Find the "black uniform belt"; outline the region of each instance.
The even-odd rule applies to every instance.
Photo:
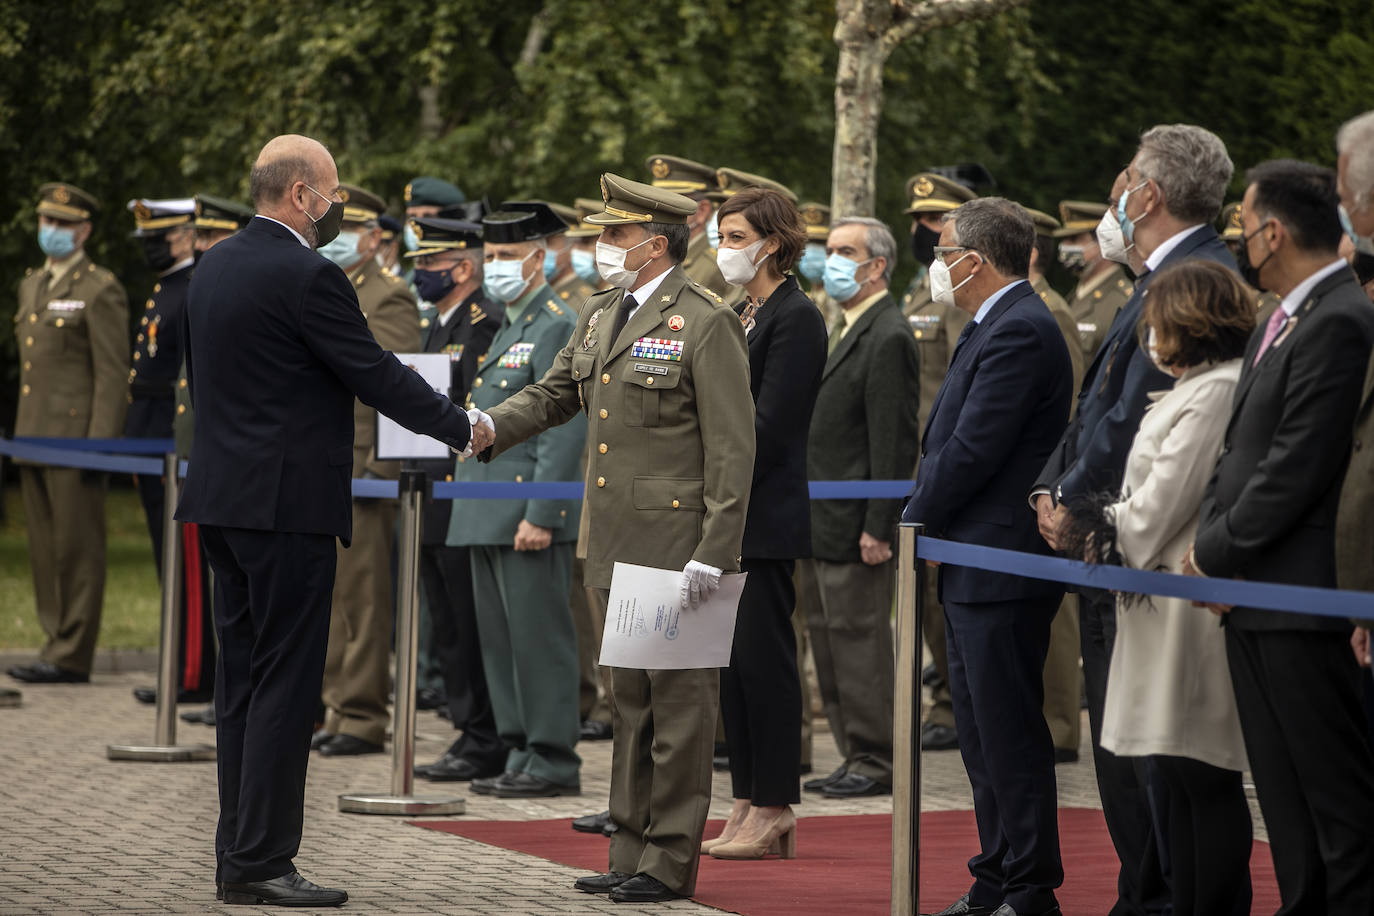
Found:
[[[135,380],[130,383],[130,395],[137,399],[173,399],[175,395],[175,389],[172,381],[162,382]]]

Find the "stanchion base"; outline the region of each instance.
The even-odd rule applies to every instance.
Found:
[[[0,688],[0,708],[13,707],[18,707],[22,705],[22,692],[9,688]]]
[[[463,797],[364,795],[349,794],[338,796],[339,811],[347,813],[412,816],[423,815],[460,815],[465,813],[466,801]]]
[[[207,745],[161,746],[119,745],[108,745],[107,756],[109,760],[160,762],[177,762],[216,761],[216,747]]]

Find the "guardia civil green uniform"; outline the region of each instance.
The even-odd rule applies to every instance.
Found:
[[[348,550],[339,545],[322,695],[326,709],[324,730],[330,734],[351,736],[380,748],[390,720],[387,704],[390,687],[389,645],[392,631],[394,598],[391,564],[395,536],[396,504],[389,499],[353,499],[353,538]],[[400,353],[417,352],[421,343],[420,322],[415,300],[405,282],[381,268],[370,254],[346,268],[370,331],[384,349]],[[399,463],[378,461],[375,455],[377,411],[357,401],[354,406],[353,476],[395,480],[399,473]],[[372,226],[386,205],[378,195],[352,185],[340,185],[345,204],[343,227],[357,231]]]
[[[15,327],[20,362],[19,395],[14,432],[15,436],[94,438],[121,436],[128,404],[128,305],[125,290],[111,272],[95,265],[81,248],[61,260],[48,259],[41,268],[28,270],[19,285]],[[100,626],[105,576],[105,475],[73,469],[19,465],[37,614],[46,638],[39,659],[80,678],[89,676]],[[89,221],[99,205],[93,196],[69,183],[48,183],[40,188],[37,214],[75,226]]]
[[[1110,268],[1094,270],[1094,264],[1081,276],[1068,305],[1078,327],[1080,345],[1085,365],[1090,364],[1121,307],[1129,300],[1134,288],[1133,282],[1122,265],[1103,260],[1102,264],[1111,264]],[[1096,228],[1107,208],[1103,203],[1067,200],[1059,204],[1062,226],[1052,234],[1063,244],[1068,239],[1087,234],[1095,234]]]
[[[909,286],[901,300],[902,312],[909,322],[919,351],[920,397],[918,412],[919,428],[924,431],[930,410],[941,387],[958,337],[972,316],[958,308],[932,301],[928,270],[922,270]],[[954,746],[954,716],[949,685],[943,611],[938,599],[937,576],[926,576],[923,633],[938,676],[931,689],[931,706],[923,720],[923,739],[928,747],[948,749]],[[931,172],[921,172],[908,179],[904,188],[908,205],[904,212],[918,220],[922,215],[947,213],[976,196],[971,189],[949,177]],[[944,739],[932,745],[925,732],[937,726],[948,730]]]
[[[560,269],[552,278],[545,277],[559,302],[567,308],[574,315],[580,306],[596,289],[573,270],[569,259],[566,264],[560,256]],[[577,209],[562,204],[547,202],[549,209],[554,212],[567,227],[564,231],[556,234],[569,239],[583,237],[580,227],[580,218]]]
[[[498,733],[508,749],[505,774],[526,774],[552,788],[523,787],[513,794],[557,794],[580,790],[580,759],[574,750],[579,734],[577,645],[569,598],[580,505],[577,500],[455,500],[446,543],[470,548],[479,643]],[[576,313],[562,304],[540,273],[531,278],[530,287],[510,304],[474,380],[468,401],[487,413],[545,375],[572,335]],[[586,419],[580,416],[530,438],[487,463],[458,458],[453,479],[462,482],[578,481],[586,438]],[[513,244],[548,238],[553,211],[517,211],[508,203],[483,218],[484,245]],[[551,531],[551,545],[541,550],[517,550],[513,547],[521,521]],[[512,794],[497,780],[492,794]]]
[[[737,571],[753,468],[754,428],[745,337],[737,316],[714,295],[676,267],[636,285],[645,299],[613,340],[610,333],[627,293],[617,288],[593,296],[583,308],[572,336],[542,380],[492,409],[498,454],[543,431],[586,413],[591,457],[583,511],[588,513],[587,580],[590,587],[608,589],[615,561],[680,571],[691,560],[729,572]],[[611,838],[610,871],[650,875],[677,893],[690,894],[695,886],[700,843],[711,793],[711,756],[719,690],[718,669],[660,670],[613,668],[615,725],[610,814],[620,828]],[[588,220],[605,225],[684,223],[696,205],[680,195],[608,174],[601,179],[606,211]]]
[[[826,205],[814,202],[800,204],[799,210],[806,232],[808,244],[817,243],[823,246],[827,243],[831,222],[831,209]],[[822,280],[812,281],[808,280],[809,286],[808,294],[823,316],[827,329],[831,331],[842,324],[843,309],[825,290]]]

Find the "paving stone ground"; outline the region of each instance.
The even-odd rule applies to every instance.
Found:
[[[153,741],[153,710],[133,700],[132,687],[152,682],[147,672],[98,673],[90,685],[25,686],[22,707],[0,709],[0,914],[133,913],[206,913],[224,909],[214,899],[213,837],[217,808],[214,763],[112,762],[106,759],[106,745]],[[313,757],[309,771],[303,844],[296,863],[306,878],[350,892],[345,912],[401,914],[566,914],[635,912],[601,897],[574,892],[570,884],[582,872],[538,858],[407,825],[408,818],[341,814],[335,801],[341,792],[387,792],[390,784],[390,754],[338,759]],[[583,743],[582,797],[512,802],[467,794],[466,785],[417,783],[417,792],[451,791],[467,797],[467,819],[530,820],[576,816],[604,809],[609,784],[610,742]],[[956,751],[924,756],[923,809],[970,809],[970,790]],[[1090,756],[1084,746],[1078,763],[1057,768],[1061,805],[1096,806],[1097,798]],[[805,792],[798,816],[891,812],[890,797],[828,802]],[[438,757],[455,735],[450,726],[432,713],[419,713],[415,757],[424,763]],[[840,762],[821,718],[814,741],[816,773],[827,773]],[[730,806],[728,774],[716,774],[711,816],[724,817]],[[214,742],[213,729],[178,722],[178,743]],[[655,911],[675,914],[720,912],[688,901],[656,906]],[[234,907],[229,913],[253,913],[256,908]]]

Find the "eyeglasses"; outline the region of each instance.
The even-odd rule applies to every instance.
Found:
[[[943,261],[945,255],[960,252],[976,251],[976,249],[966,246],[934,246],[933,251],[935,255]]]

